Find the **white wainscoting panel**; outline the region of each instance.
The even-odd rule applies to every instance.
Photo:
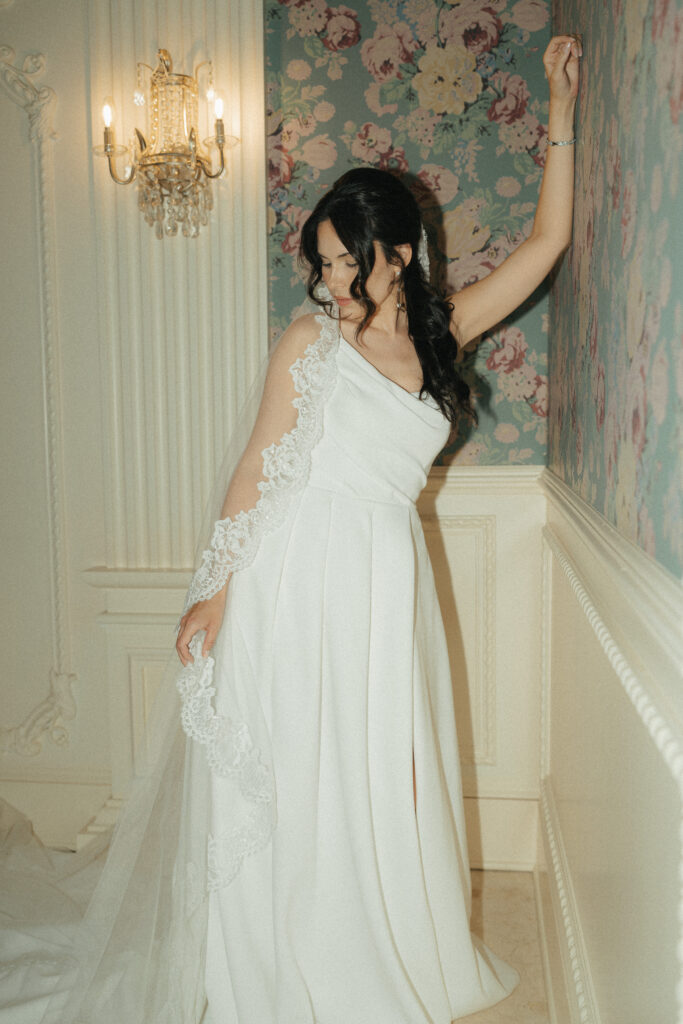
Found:
[[[450,652],[458,735],[460,744],[471,862],[476,867],[531,869],[536,860],[540,695],[541,579],[540,542],[546,501],[537,481],[543,467],[455,467],[434,469],[419,505],[433,564]]]
[[[680,585],[642,551],[620,537],[613,528],[547,470],[541,478],[548,497],[548,521],[544,531],[544,633],[539,892],[550,891],[551,900],[542,899],[545,933],[558,941],[548,943],[547,965],[552,989],[560,991],[564,982],[572,1024],[669,1024],[683,1020],[682,853],[683,744],[681,722],[681,690],[683,599]]]

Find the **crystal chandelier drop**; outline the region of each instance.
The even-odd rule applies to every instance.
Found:
[[[134,98],[136,106],[146,105],[141,82],[142,67],[150,70],[148,116],[149,141],[136,127],[131,163],[123,177],[119,176],[115,168],[116,159],[130,150],[116,145],[112,123],[114,116],[113,102],[106,99],[103,107],[104,145],[94,151],[107,157],[110,175],[117,184],[129,184],[137,179],[138,205],[148,223],[155,228],[156,237],[175,236],[180,229],[185,237],[196,237],[201,225],[206,225],[213,202],[210,180],[221,176],[225,169],[225,150],[239,140],[225,134],[222,99],[215,94],[211,62],[204,62],[209,68],[207,99],[214,104],[215,134],[200,143],[198,125],[198,72],[203,65],[197,66],[193,76],[174,73],[171,56],[167,50],[159,49],[156,69],[138,64],[138,85]],[[213,169],[212,149],[218,149],[218,166]]]

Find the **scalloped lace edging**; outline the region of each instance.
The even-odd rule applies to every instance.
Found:
[[[336,360],[332,358],[338,344],[338,335],[335,322],[324,314],[317,314],[316,319],[321,329],[319,337],[306,348],[304,355],[295,361],[289,370],[299,396],[292,403],[297,410],[297,421],[293,429],[262,451],[264,480],[257,485],[261,495],[252,509],[216,522],[209,548],[204,551],[202,563],[192,579],[185,604],[185,611],[198,601],[207,600],[224,586],[230,574],[245,568],[253,561],[264,533],[272,531],[284,521],[292,498],[305,484],[310,468],[312,451],[322,434],[324,401],[333,388],[336,378]]]
[[[182,700],[181,721],[183,729],[189,738],[205,746],[208,766],[218,777],[234,779],[249,810],[245,819],[221,836],[208,838],[208,891],[225,886],[235,877],[245,857],[259,849],[267,843],[273,830],[275,815],[275,786],[271,769],[262,759],[246,721],[237,721],[215,712],[212,700],[216,692],[213,680],[215,661],[210,655],[201,656],[202,638],[197,634],[188,646],[195,659],[180,671],[176,684]]]

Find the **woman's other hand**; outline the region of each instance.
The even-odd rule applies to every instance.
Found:
[[[575,100],[578,93],[579,77],[579,59],[582,55],[582,47],[580,35],[560,35],[552,38],[545,51],[543,58],[546,76],[549,82],[551,100]]]
[[[202,657],[206,657],[215,643],[222,621],[225,607],[227,587],[228,583],[210,599],[196,603],[181,617],[176,645],[176,649],[183,666],[194,661],[189,649],[190,642],[196,633],[205,630],[205,636],[202,648]]]

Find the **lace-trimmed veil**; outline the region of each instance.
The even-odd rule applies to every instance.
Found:
[[[276,821],[275,789],[268,732],[248,680],[226,698],[230,714],[215,713],[212,656],[201,658],[201,637],[193,639],[194,664],[181,671],[175,651],[170,658],[149,719],[145,763],[134,782],[113,837],[108,858],[69,955],[63,952],[57,979],[41,1020],[43,1024],[191,1024],[200,1022],[205,1002],[203,978],[209,890],[230,883],[245,857],[268,842]],[[289,500],[304,484],[312,448],[321,430],[322,404],[333,383],[336,325],[308,300],[292,316],[317,311],[317,339],[290,368],[293,396],[289,421],[263,450],[263,473],[253,493],[253,502],[225,520],[218,520],[224,497],[235,486],[236,471],[255,424],[269,364],[266,359],[245,402],[208,503],[195,573],[185,607],[219,590],[228,574],[250,564],[263,534],[283,520]],[[232,780],[231,834],[210,839],[209,772]]]
[[[20,957],[32,967],[16,983],[16,1005],[32,999],[40,1024],[179,1024],[199,1024],[205,1007],[204,966],[209,890],[230,883],[246,856],[269,841],[276,819],[275,784],[268,732],[248,678],[226,696],[219,715],[214,707],[213,657],[201,658],[201,635],[193,640],[194,663],[182,671],[173,651],[147,724],[145,756],[113,836],[106,864],[81,923],[74,922],[74,902],[53,871],[47,882],[57,927],[47,955]],[[241,458],[256,431],[261,394],[267,394],[269,360],[265,361],[245,402],[208,503],[198,549],[197,568],[185,607],[220,590],[228,574],[249,565],[263,535],[283,521],[289,502],[305,483],[311,452],[322,429],[322,407],[335,379],[336,322],[307,300],[292,317],[318,313],[312,341],[290,367],[291,395],[267,443],[260,446],[262,469],[259,480],[251,482],[247,501],[238,476]],[[230,835],[210,838],[209,773],[231,780]],[[10,880],[31,895],[37,876],[16,871]],[[220,519],[223,498],[236,491],[236,507]],[[424,232],[418,257],[428,271]],[[93,859],[94,852],[76,856],[79,865]],[[35,937],[35,929],[27,924],[18,933]]]

